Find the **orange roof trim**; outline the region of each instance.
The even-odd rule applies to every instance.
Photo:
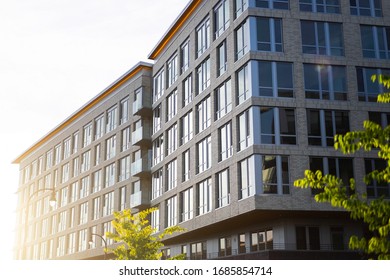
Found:
[[[11,163],[18,164],[25,158],[53,137],[62,130],[69,126],[73,122],[78,119],[96,105],[131,78],[144,69],[151,70],[153,65],[149,64],[140,62],[133,68],[126,73],[116,81],[105,89],[103,92],[98,95],[77,111],[62,123],[37,142],[18,157]]]
[[[162,51],[172,38],[183,25],[192,14],[202,1],[203,0],[192,0],[179,16],[165,34],[162,38],[149,55],[148,59],[154,60],[157,58]]]

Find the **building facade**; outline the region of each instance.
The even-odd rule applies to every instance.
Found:
[[[176,224],[187,230],[165,240],[164,257],[185,253],[189,259],[280,259],[357,258],[358,254],[348,250],[348,236],[365,234],[362,225],[350,220],[347,213],[315,201],[311,189],[294,189],[293,184],[307,168],[334,174],[346,180],[354,176],[359,181],[365,173],[382,165],[375,154],[348,156],[333,150],[333,135],[361,129],[364,119],[370,119],[387,126],[390,119],[389,105],[376,103],[376,95],[384,90],[369,79],[374,74],[390,74],[390,2],[377,0],[340,0],[330,1],[308,0],[229,0],[211,1],[191,0],[149,55],[154,64],[139,64],[18,158],[21,172],[18,240],[15,257],[37,259],[58,258],[73,259],[102,258],[102,244],[98,236],[109,230],[113,211],[131,207],[135,211],[151,206],[159,208],[151,217],[151,223],[158,231]],[[356,188],[370,197],[390,196],[389,185],[366,186],[359,183]],[[52,185],[57,195],[57,209],[48,210],[48,206]],[[102,186],[95,190],[95,176],[100,176]],[[125,128],[130,128],[128,140],[123,140]],[[96,119],[104,114],[102,129]],[[127,120],[121,123],[123,110],[127,111]],[[77,142],[80,148],[75,152],[73,145]],[[96,139],[97,131],[105,131]],[[75,198],[74,189],[78,190],[79,196]],[[93,238],[92,248],[87,244]]]

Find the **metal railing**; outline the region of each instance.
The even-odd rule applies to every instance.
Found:
[[[218,252],[212,252],[200,254],[190,254],[188,259],[192,260],[213,259],[227,258],[240,255],[251,254],[263,252],[268,251],[282,251],[321,252],[349,252],[353,251],[348,247],[348,244],[320,244],[319,247],[312,248],[308,245],[303,249],[298,248],[297,243],[266,243],[263,248],[248,246],[237,249],[230,249]]]

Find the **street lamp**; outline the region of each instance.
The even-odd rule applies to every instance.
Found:
[[[48,191],[52,191],[49,201],[49,205],[52,207],[54,207],[56,203],[56,196],[55,189],[53,188],[43,188],[35,191],[29,196],[26,202],[25,217],[25,228],[24,239],[22,244],[24,245],[24,259],[28,258],[27,257],[27,242],[28,226],[27,228],[28,222],[29,211],[30,205],[30,201],[34,196],[40,192]]]
[[[102,236],[98,234],[92,233],[91,232],[91,236],[98,236],[103,241],[104,245],[104,260],[106,260],[107,256],[107,243],[106,239]],[[89,244],[91,247],[94,243],[94,241],[92,240],[91,241],[90,239]]]

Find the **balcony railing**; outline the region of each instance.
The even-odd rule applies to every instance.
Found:
[[[148,193],[144,191],[138,191],[130,196],[130,208],[140,207],[141,206],[145,206],[149,204],[150,200],[148,196]]]
[[[148,126],[142,126],[134,131],[133,133],[132,131],[132,145],[141,145],[147,142],[150,142],[151,140],[151,135],[150,130]]]
[[[151,114],[152,111],[151,100],[143,91],[142,93],[138,94],[137,99],[134,101],[133,106],[133,114],[143,116],[141,115]]]
[[[131,164],[131,175],[134,176],[141,176],[146,174],[150,174],[151,166],[151,151],[147,151],[149,152],[147,154],[142,156],[142,157]]]
[[[357,252],[349,249],[348,244],[321,244],[319,249],[297,249],[297,245],[294,243],[267,243],[263,248],[243,247],[239,249],[228,249],[224,251],[218,252],[209,252],[201,254],[190,254],[189,259],[197,260],[206,259],[218,259],[225,258],[227,259],[232,258],[239,259],[241,254],[242,255],[257,254],[262,252],[269,251],[285,251],[308,252],[314,253],[328,252],[340,253],[344,252],[346,253]]]

